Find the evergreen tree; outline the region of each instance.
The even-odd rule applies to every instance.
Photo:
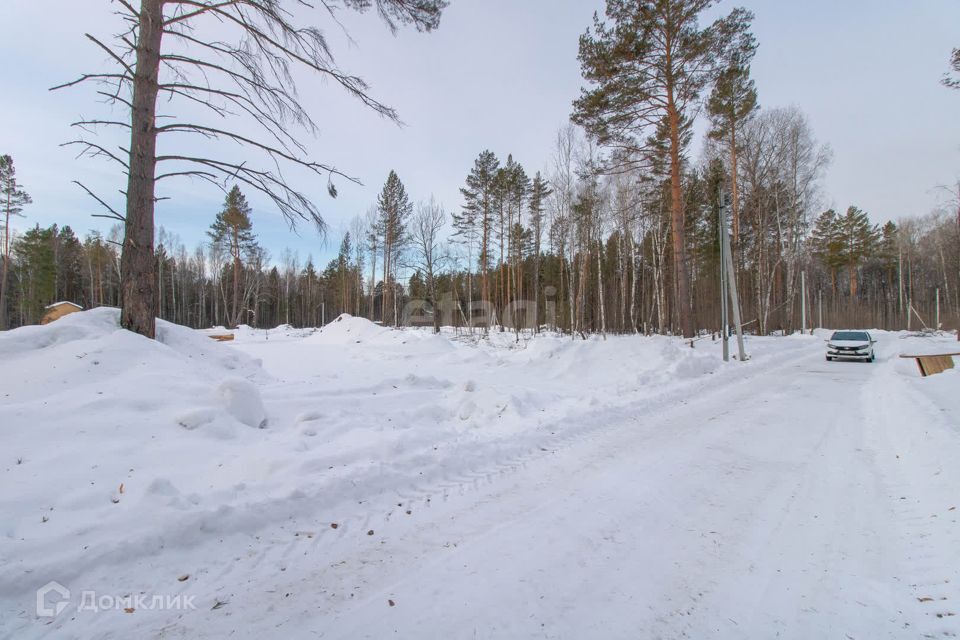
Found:
[[[889,220],[881,229],[876,253],[885,268],[891,269],[896,265],[898,257],[899,230],[896,224]]]
[[[392,313],[393,324],[398,324],[397,301],[395,294],[396,289],[393,285],[399,257],[407,241],[407,222],[413,210],[413,206],[402,183],[395,171],[391,170],[378,198],[378,226],[383,237],[384,280],[382,319],[386,323],[388,313]]]
[[[256,238],[252,232],[251,209],[239,188],[236,184],[227,194],[222,210],[218,213],[208,232],[207,232],[215,251],[228,253],[232,259],[232,294],[230,325],[235,326],[240,322],[242,311],[240,307],[240,279],[242,268],[242,259],[244,255],[250,256],[256,249]]]
[[[699,27],[699,15],[714,4],[716,0],[606,0],[607,24],[595,16],[593,30],[580,37],[579,56],[583,77],[591,85],[574,104],[573,120],[582,125],[602,144],[614,148],[614,162],[622,166],[659,161],[664,151],[668,152],[671,193],[671,228],[675,287],[681,328],[686,338],[694,335],[689,278],[685,250],[685,220],[682,179],[682,163],[700,93],[715,77],[718,62],[726,58],[726,51],[749,24],[745,10],[740,9],[704,28]]]
[[[11,234],[10,223],[11,217],[20,216],[24,206],[32,202],[31,198],[23,188],[17,183],[13,158],[8,155],[0,155],[0,196],[2,203],[4,220],[3,229],[3,247],[2,264],[0,264],[0,330],[7,328],[7,297],[10,255],[10,238]]]
[[[541,270],[541,249],[544,221],[544,212],[547,198],[553,193],[548,182],[537,172],[531,184],[528,204],[531,236],[534,260],[533,271],[533,286],[534,304],[539,318],[539,301]],[[534,329],[539,333],[540,323],[539,319]]]
[[[851,300],[857,296],[857,275],[859,266],[864,259],[871,254],[877,245],[880,235],[877,227],[870,222],[866,213],[854,206],[849,206],[844,216],[837,219],[837,234],[840,248],[839,255],[842,262],[848,268],[850,294]]]
[[[408,284],[408,290],[410,298],[413,299],[427,300],[430,296],[426,285],[419,269],[415,269],[413,274],[410,276]],[[433,313],[438,314],[440,310],[434,309]]]
[[[55,239],[58,232],[56,225],[45,229],[37,225],[18,238],[13,245],[13,253],[19,271],[20,295],[20,315],[22,324],[31,324],[39,321],[45,307],[55,301],[57,290],[57,268],[54,250]]]
[[[54,244],[56,271],[56,296],[57,300],[69,301],[83,305],[84,301],[83,288],[83,247],[70,226],[63,226],[53,239]]]
[[[837,285],[837,270],[844,265],[843,250],[843,243],[840,233],[838,218],[834,210],[830,209],[820,214],[815,223],[809,242],[812,252],[830,271],[832,292],[836,295]]]
[[[729,51],[729,57],[724,68],[719,72],[707,104],[707,109],[711,122],[710,137],[728,145],[731,163],[732,229],[734,247],[739,244],[740,217],[738,179],[738,132],[741,125],[752,116],[757,107],[757,94],[754,82],[750,77],[750,64],[756,49],[756,41],[748,29],[754,15],[746,11],[735,14],[742,23],[734,29],[737,36]]]
[[[352,255],[352,241],[350,231],[345,233],[340,246],[336,263],[340,304],[339,308],[340,312],[349,312],[351,308],[350,288],[353,283],[352,271],[350,262]]]
[[[478,229],[479,251],[478,258],[481,277],[481,299],[487,303],[490,298],[488,275],[490,264],[489,246],[490,241],[499,167],[499,161],[493,152],[486,150],[480,153],[465,181],[465,186],[460,189],[464,199],[463,212],[458,220],[455,216],[454,223],[460,234],[467,225]]]
[[[507,215],[507,255],[508,269],[506,275],[506,293],[503,299],[505,304],[523,298],[522,260],[525,248],[523,242],[530,235],[523,230],[522,220],[525,205],[531,186],[530,180],[521,164],[515,161],[510,153],[503,170]],[[513,319],[514,328],[519,329],[515,318]]]

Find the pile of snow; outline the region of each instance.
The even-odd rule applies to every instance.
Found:
[[[269,379],[255,359],[186,328],[158,321],[156,342],[120,329],[117,309],[103,308],[72,314],[50,324],[0,332],[0,358],[4,369],[0,415],[2,494],[0,498],[0,554],[7,562],[0,583],[0,597],[20,587],[27,576],[58,575],[64,580],[83,569],[130,556],[129,546],[147,554],[168,544],[169,513],[220,507],[223,492],[231,492],[243,471],[227,472],[223,454],[255,444],[268,419],[258,389]]]

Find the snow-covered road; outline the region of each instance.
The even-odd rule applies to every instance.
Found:
[[[415,518],[392,523],[371,544],[351,550],[328,549],[327,562],[291,568],[273,591],[274,621],[296,637],[577,638],[770,638],[863,638],[939,636],[960,630],[953,615],[959,598],[956,511],[950,511],[960,477],[942,447],[957,453],[957,431],[925,397],[914,397],[898,377],[890,358],[873,365],[824,362],[821,348],[814,345],[735,380],[670,400],[581,415],[573,420],[609,423],[513,467],[478,476],[473,485],[450,487],[444,499],[409,498]],[[240,616],[255,626],[258,616],[252,603]],[[298,613],[283,605],[293,598],[303,607]]]
[[[654,415],[639,414],[604,432],[556,451],[424,515],[420,524],[315,575],[332,590],[331,577],[344,591],[361,581],[364,597],[305,616],[294,625],[306,637],[454,637],[859,638],[939,636],[959,628],[949,617],[959,603],[956,516],[932,489],[960,486],[931,476],[949,472],[956,481],[956,467],[944,468],[937,441],[950,434],[909,433],[930,427],[924,402],[896,401],[891,395],[892,361],[870,365],[825,362],[819,351],[757,376],[698,395]],[[941,527],[937,519],[951,519],[949,539],[930,540]],[[905,474],[902,459],[919,456],[910,466],[934,464]]]
[[[713,344],[691,349],[665,339],[623,338],[583,343],[540,338],[519,350],[465,346],[409,332],[385,333],[355,323],[339,333],[242,338],[226,349],[173,332],[166,342],[202,359],[204,380],[216,383],[219,369],[246,370],[240,351],[262,358],[267,373],[250,373],[270,417],[267,429],[239,429],[216,407],[184,411],[184,400],[208,402],[198,390],[112,403],[103,424],[82,423],[63,456],[20,434],[7,440],[26,461],[5,470],[15,490],[6,510],[18,514],[0,541],[0,637],[107,638],[799,638],[914,638],[958,635],[959,578],[960,370],[921,380],[898,352],[951,347],[950,337],[919,339],[881,333],[878,363],[826,363],[820,337],[754,338],[749,364],[718,364]],[[101,593],[180,594],[195,598],[196,610],[78,611],[77,590]],[[115,335],[75,343],[43,329],[37,339],[84,354],[55,360],[98,371],[117,367]],[[74,396],[39,405],[26,375],[22,400],[15,383],[0,415],[46,427]],[[45,579],[62,579],[75,591],[69,607],[53,621],[32,615],[32,590]],[[53,473],[76,488],[48,497],[37,483]],[[133,431],[112,426],[123,414],[153,417]],[[130,467],[112,505],[100,487]],[[351,367],[319,374],[323,362],[350,362]],[[175,384],[200,390],[184,372]],[[140,379],[123,372],[124,382],[142,390]],[[81,465],[68,455],[83,450]]]

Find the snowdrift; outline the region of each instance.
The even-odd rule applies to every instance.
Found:
[[[72,314],[46,326],[31,326],[0,333],[0,357],[4,370],[0,403],[0,450],[5,455],[0,468],[4,490],[0,496],[0,555],[6,559],[6,570],[0,581],[0,595],[10,590],[28,573],[52,570],[63,577],[116,553],[130,540],[149,539],[141,553],[163,543],[164,509],[190,509],[205,502],[225,485],[209,450],[223,447],[224,440],[251,442],[267,420],[258,386],[269,380],[256,360],[237,350],[229,349],[192,330],[158,320],[156,342],[120,329],[118,309],[101,308]]]

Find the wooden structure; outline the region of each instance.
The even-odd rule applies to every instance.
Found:
[[[83,310],[83,307],[74,303],[65,301],[59,301],[45,307],[45,312],[40,321],[40,325],[45,325],[67,315]]]
[[[904,354],[899,357],[904,358],[915,358],[922,377],[940,373],[948,369],[954,368],[953,356],[960,356],[960,353],[948,353],[944,354],[922,354],[912,355]]]
[[[229,333],[227,334],[207,334],[209,338],[213,339],[219,342],[230,341],[234,340],[234,333]]]

